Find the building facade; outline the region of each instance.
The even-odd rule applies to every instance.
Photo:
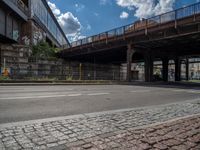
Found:
[[[15,43],[22,45],[36,45],[39,41],[43,40],[46,41],[50,44],[60,48],[65,48],[70,47],[70,44],[67,39],[56,18],[52,12],[46,0],[1,0],[0,3],[0,43],[2,44]]]

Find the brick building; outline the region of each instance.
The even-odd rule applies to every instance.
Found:
[[[11,43],[15,43],[23,45],[32,45],[36,44],[39,40],[44,40],[55,46],[60,48],[65,47],[65,48],[70,46],[70,45],[63,31],[57,21],[57,20],[53,14],[46,0],[1,0],[0,3],[0,43],[3,44]]]

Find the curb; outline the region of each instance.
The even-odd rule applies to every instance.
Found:
[[[62,85],[112,85],[115,83],[0,83],[0,86],[47,86]]]
[[[50,85],[48,86],[59,85],[121,85],[138,86],[144,86],[151,87],[155,86],[160,87],[175,87],[192,88],[200,88],[200,83],[184,82],[136,82],[138,81],[134,82],[118,81],[114,81],[108,80],[110,81],[103,80],[89,81],[91,80],[81,81],[77,80],[71,81],[66,81],[62,80],[58,81],[32,81],[26,80],[28,81],[14,80],[16,81],[9,80],[11,81],[0,81],[0,86],[39,86],[37,85],[45,86]]]
[[[29,86],[46,85],[44,86],[49,85],[110,85],[117,84],[117,82],[109,81],[98,80],[94,81],[81,81],[77,80],[73,81],[27,81],[29,80],[25,81],[15,80],[17,81],[0,81],[0,86]]]

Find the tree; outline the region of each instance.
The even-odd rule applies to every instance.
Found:
[[[36,45],[32,47],[32,56],[33,56],[40,59],[45,59],[49,58],[56,57],[56,51],[57,53],[59,49],[51,46],[50,47],[49,43],[42,41],[40,42]]]

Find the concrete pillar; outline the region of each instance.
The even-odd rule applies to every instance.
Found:
[[[145,55],[145,82],[152,82],[153,80],[153,56],[152,58],[151,54],[147,54],[149,55]]]
[[[189,60],[190,59],[186,58],[186,63],[185,61],[186,67],[186,79],[188,82],[189,78]]]
[[[126,79],[129,83],[131,80],[131,71],[132,57],[134,53],[134,49],[133,49],[131,44],[128,44],[127,55],[127,75]]]
[[[180,58],[176,58],[175,61],[175,81],[181,81],[181,62]]]
[[[163,72],[162,73],[163,77],[163,81],[167,82],[168,80],[168,69],[169,59],[167,58],[163,58],[165,59],[162,59]]]

